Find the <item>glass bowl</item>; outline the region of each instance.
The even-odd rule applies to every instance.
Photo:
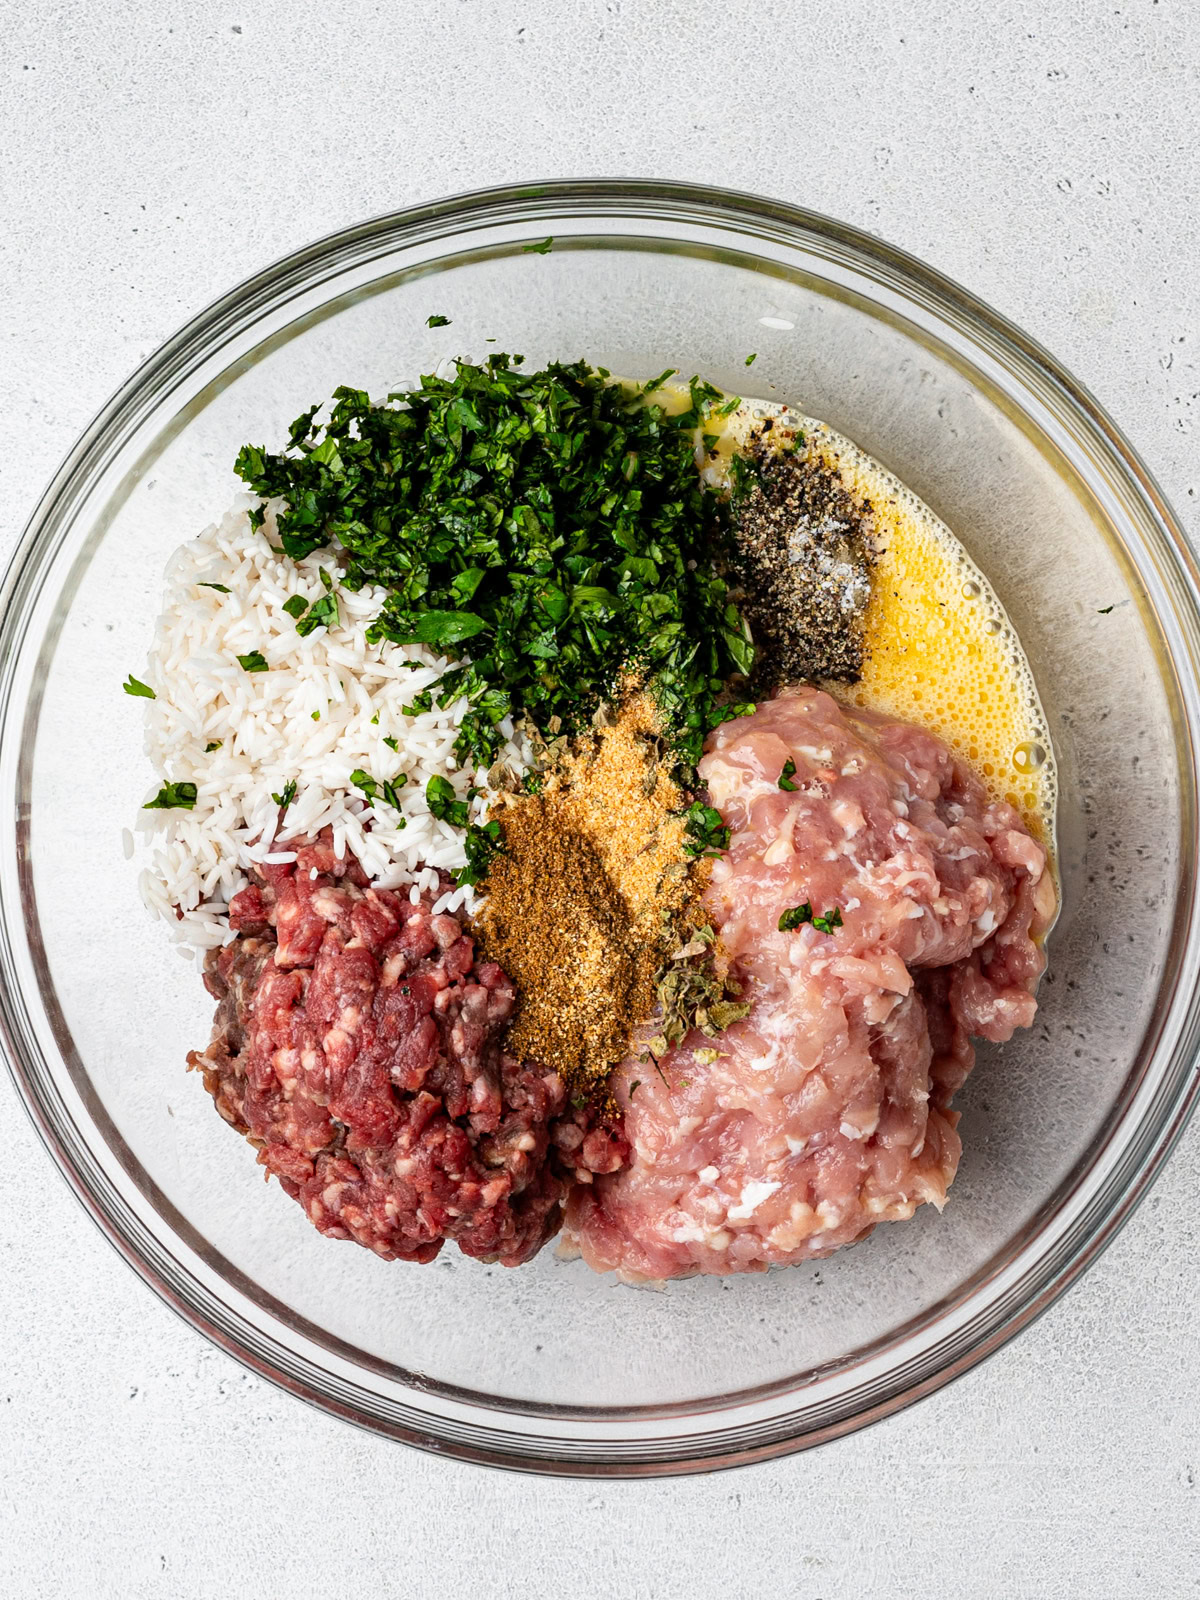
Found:
[[[891,1412],[969,1368],[1050,1304],[1111,1238],[1164,1160],[1197,1092],[1196,777],[1198,611],[1195,568],[1172,514],[1127,443],[1085,392],[1020,331],[921,263],[831,220],[757,198],[675,185],[590,182],[494,190],[410,210],[349,229],[290,256],[217,301],[151,357],[89,427],[39,504],[6,580],[0,644],[0,1018],[19,1089],[53,1156],[98,1223],[144,1279],[188,1321],[257,1371],[328,1411],[410,1443],[474,1461],[554,1473],[644,1476],[749,1462],[823,1441]],[[825,1261],[765,1276],[688,1280],[659,1293],[634,1291],[547,1252],[516,1273],[466,1260],[452,1249],[422,1269],[321,1239],[217,1116],[184,1057],[208,1038],[212,1003],[142,908],[120,840],[147,787],[139,705],[119,685],[145,661],[168,554],[231,502],[236,448],[279,439],[293,416],[343,382],[380,394],[449,355],[519,350],[532,362],[581,356],[634,377],[677,366],[733,389],[789,400],[859,442],[946,519],[997,586],[1034,665],[1060,762],[1059,856],[1064,900],[1035,1028],[998,1051],[986,1048],[960,1098],[965,1155],[944,1216],[928,1208]]]

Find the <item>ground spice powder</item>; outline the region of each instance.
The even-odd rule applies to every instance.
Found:
[[[492,862],[476,930],[487,956],[501,964],[516,984],[522,1001],[507,1042],[514,1053],[558,1070],[575,1099],[599,1092],[612,1069],[629,1053],[632,1033],[655,1009],[657,977],[675,949],[687,938],[707,876],[707,864],[686,859],[682,793],[670,774],[650,696],[637,693],[593,735],[579,741],[557,771],[546,776],[542,794],[504,796],[493,811],[504,831],[504,851]]]
[[[874,561],[874,521],[870,504],[852,494],[819,450],[799,436],[765,425],[753,439],[749,457],[755,473],[734,507],[733,524],[735,595],[752,631],[758,653],[753,682],[755,692],[768,692],[788,683],[829,680],[853,683],[860,677],[864,646],[863,620],[871,591],[871,572]]]

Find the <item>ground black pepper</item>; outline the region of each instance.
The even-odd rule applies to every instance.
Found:
[[[758,653],[751,688],[763,694],[787,684],[815,680],[858,681],[863,661],[863,619],[870,596],[874,548],[872,511],[869,501],[853,495],[811,441],[765,424],[752,439],[748,453],[750,467],[733,502],[732,526],[737,603],[751,626]]]

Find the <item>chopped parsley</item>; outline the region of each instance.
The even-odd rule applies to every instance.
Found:
[[[458,799],[454,788],[444,776],[436,775],[429,779],[426,788],[426,799],[429,811],[435,818],[459,827],[467,827],[469,815],[468,801]]]
[[[393,750],[394,752],[398,752],[398,741],[396,737],[392,736],[383,736],[383,743]]]
[[[204,581],[199,581],[198,586],[212,589],[223,594],[228,594],[232,592],[229,587],[218,582]]]
[[[146,803],[143,809],[194,809],[198,792],[195,782],[184,781],[177,783],[165,782],[153,800]]]
[[[451,377],[432,376],[374,406],[364,391],[338,388],[328,423],[315,424],[316,406],[296,420],[282,453],[245,445],[235,470],[256,494],[285,501],[277,525],[283,550],[297,560],[324,546],[339,546],[346,559],[341,582],[351,590],[378,583],[388,594],[368,638],[422,643],[459,661],[403,710],[411,716],[464,697],[468,702],[454,751],[461,764],[491,765],[503,747],[502,720],[527,716],[535,727],[577,732],[632,668],[643,674],[661,705],[668,734],[685,776],[698,759],[728,681],[753,669],[754,645],[716,567],[724,546],[724,504],[704,488],[694,466],[693,430],[731,405],[712,385],[692,380],[689,410],[672,417],[645,395],[617,387],[582,361],[525,374],[519,358],[494,353],[482,365],[458,361]],[[319,601],[297,624],[320,625]]]
[[[685,831],[687,836],[683,848],[686,854],[693,857],[718,855],[729,846],[730,829],[723,824],[719,811],[697,800],[685,812]]]
[[[748,367],[752,365],[757,359],[757,353],[750,353],[745,360],[745,366]]]
[[[129,674],[126,681],[122,686],[125,693],[132,696],[153,699],[157,698],[155,692],[151,687]]]
[[[320,626],[331,627],[336,625],[339,619],[336,595],[327,593],[312,604],[306,614],[297,621],[297,633],[302,636],[307,636]]]
[[[492,860],[496,854],[503,850],[503,836],[500,822],[493,820],[482,825],[472,825],[467,827],[464,839],[466,865],[456,873],[456,882],[460,885],[474,885],[485,879]]]
[[[641,1085],[641,1079],[634,1079],[630,1085],[628,1092],[631,1100],[637,1090]]]
[[[248,672],[253,673],[269,671],[269,664],[261,652],[255,650],[245,654],[238,654],[237,659],[242,668]]]
[[[406,774],[400,774],[389,780],[377,780],[361,769],[355,769],[350,775],[350,783],[361,791],[373,807],[380,799],[399,813],[401,806],[399,791],[408,782]],[[407,827],[407,819],[401,816],[395,824],[398,829]]]
[[[380,786],[383,797],[386,803],[398,812],[402,808],[398,792],[407,782],[407,774],[402,774],[391,780],[384,780]],[[407,825],[402,821],[401,826]]]
[[[782,932],[792,931],[805,924],[812,923],[813,915],[811,904],[806,902],[801,905],[785,910],[780,916],[778,922],[778,930]]]
[[[836,906],[821,916],[815,916],[811,904],[805,901],[802,905],[785,910],[781,915],[778,922],[779,931],[792,931],[806,924],[811,924],[818,932],[829,934],[843,925],[841,909]]]
[[[205,753],[211,753],[222,748],[223,741],[211,741],[205,745]]]
[[[1115,603],[1103,608],[1098,608],[1097,614],[1106,615],[1111,613],[1114,609]]]
[[[533,243],[523,247],[523,253],[536,253],[542,255],[550,253],[553,243],[553,235],[538,243]]]
[[[310,604],[302,595],[292,595],[284,604],[282,609],[296,621],[298,635],[305,636],[311,634],[319,626],[332,626],[336,624],[339,616],[336,597],[329,591]],[[321,578],[327,582],[326,575],[322,569]]]
[[[725,722],[752,715],[757,709],[755,702],[734,702],[717,708],[714,712],[712,726],[717,726]]]
[[[437,314],[432,314],[427,319],[427,326],[432,329],[451,325],[451,319],[443,315]]]
[[[798,789],[798,785],[791,781],[796,774],[796,766],[794,760],[788,758],[785,762],[777,783],[778,789],[795,793]]]
[[[279,807],[286,809],[294,800],[297,790],[297,783],[295,779],[291,779],[287,783],[281,793],[272,793],[272,798]]]

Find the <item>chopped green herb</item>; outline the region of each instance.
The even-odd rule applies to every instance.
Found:
[[[125,693],[132,696],[153,699],[157,698],[155,692],[151,687],[129,674],[126,681],[122,686]]]
[[[286,613],[295,619],[302,617],[308,608],[308,601],[301,595],[297,594],[290,597],[284,604],[282,608]]]
[[[427,319],[427,326],[431,329],[450,325],[451,319],[443,315],[437,314],[432,314]]]
[[[291,804],[295,797],[297,790],[297,783],[295,779],[290,779],[281,793],[272,793],[272,798],[278,806],[285,809]]]
[[[398,752],[398,741],[396,737],[392,736],[384,736],[383,741],[386,745],[394,751]]]
[[[522,780],[522,787],[527,794],[538,795],[542,792],[544,781],[542,774],[531,771],[525,774]]]
[[[685,831],[687,836],[683,848],[686,854],[693,857],[718,855],[729,846],[730,829],[723,824],[720,814],[716,809],[696,800],[685,812]]]
[[[198,587],[206,587],[224,594],[228,594],[232,592],[228,587],[220,583],[207,581],[199,581]]]
[[[464,838],[466,865],[456,873],[456,882],[460,885],[473,885],[485,880],[493,857],[503,850],[503,836],[500,823],[494,820],[481,825],[472,825],[467,828]]]
[[[407,716],[417,716],[427,712],[432,709],[432,691],[424,691],[415,696],[413,702],[402,706],[402,713]]]
[[[356,769],[351,772],[349,781],[355,787],[359,788],[364,794],[368,800],[373,802],[379,791],[379,786],[371,776],[361,769]]]
[[[530,244],[523,247],[524,253],[536,253],[542,255],[550,253],[553,242],[553,237],[552,235],[539,243]]]
[[[628,1092],[631,1100],[637,1090],[641,1085],[641,1079],[634,1079],[630,1085]]]
[[[641,385],[642,393],[652,393],[660,388],[677,373],[676,367],[669,367],[656,376]]]
[[[177,783],[164,783],[156,797],[145,805],[143,809],[194,809],[198,793],[197,786],[194,782],[185,781]]]
[[[792,931],[805,924],[810,924],[819,932],[829,934],[843,925],[841,909],[836,906],[821,916],[814,916],[811,904],[807,902],[801,905],[784,911],[779,918],[778,925],[779,931]]]
[[[320,626],[332,627],[337,624],[339,617],[336,595],[327,593],[312,604],[308,611],[297,623],[297,633],[302,636],[308,636]]]
[[[319,721],[321,714],[319,710],[314,710],[310,715],[312,721]]]
[[[784,764],[777,785],[780,790],[791,792],[796,792],[799,786],[791,781],[796,773],[795,761],[788,757]]]
[[[339,545],[347,558],[341,582],[351,590],[378,582],[388,595],[368,637],[422,643],[460,660],[404,711],[411,716],[463,697],[469,702],[454,749],[461,764],[491,765],[505,742],[499,724],[512,715],[546,729],[556,716],[567,733],[581,729],[631,665],[642,670],[659,701],[678,760],[686,770],[698,760],[725,682],[753,667],[754,646],[714,564],[725,545],[725,512],[720,496],[706,492],[695,470],[692,430],[702,412],[729,407],[722,393],[693,379],[691,411],[678,417],[616,385],[582,362],[524,374],[515,358],[495,353],[480,365],[457,361],[452,377],[429,376],[377,406],[360,390],[338,389],[328,423],[314,425],[315,409],[297,419],[283,454],[246,445],[237,458],[237,472],[256,493],[285,502],[277,520],[283,548],[296,560],[323,546]]]
[[[1115,603],[1103,608],[1098,608],[1098,614],[1106,615],[1113,611]]]
[[[712,726],[715,727],[725,722],[747,716],[753,715],[756,710],[756,704],[752,702],[736,702],[717,708],[713,715]]]
[[[248,672],[253,673],[268,671],[269,665],[262,653],[256,650],[245,654],[238,654],[237,659],[242,668]]]
[[[429,811],[436,818],[460,827],[466,827],[469,816],[468,801],[458,800],[454,788],[444,776],[436,775],[428,781],[426,788],[426,799]]]
[[[778,922],[778,931],[792,931],[803,925],[813,922],[813,914],[811,904],[806,902],[801,905],[785,910],[780,916]]]
[[[212,741],[205,745],[205,753],[211,753],[222,748],[223,741]]]
[[[750,353],[745,360],[745,366],[749,367],[754,363],[757,358],[757,353]]]
[[[401,809],[399,790],[407,783],[407,775],[402,774],[393,780],[384,780],[380,786],[383,797],[387,804],[397,811]],[[400,826],[406,826],[406,822],[402,820]]]

